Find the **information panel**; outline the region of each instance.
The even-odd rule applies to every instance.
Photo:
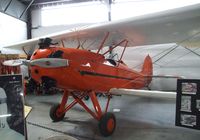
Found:
[[[22,76],[20,75],[8,75],[4,76],[0,76],[0,139],[5,140],[25,140],[25,135],[24,137],[25,131],[25,129],[24,124],[25,126],[24,117],[24,111],[22,89]]]
[[[176,108],[176,126],[186,127],[188,128],[199,129],[200,131],[200,80],[192,79],[178,79],[177,84],[177,89]]]

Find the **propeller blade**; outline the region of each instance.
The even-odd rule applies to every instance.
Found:
[[[35,66],[37,66],[47,68],[53,68],[64,67],[69,65],[68,62],[68,60],[67,59],[55,58],[40,58],[42,59],[37,59],[30,61],[30,65]]]
[[[3,65],[8,66],[18,66],[23,64],[23,61],[21,59],[17,59],[15,60],[7,60],[3,62]]]
[[[8,66],[17,66],[22,65],[31,66],[29,65],[34,66],[38,66],[46,68],[53,68],[64,67],[69,65],[68,62],[68,60],[67,59],[55,58],[40,58],[42,59],[28,60],[19,59],[13,60],[7,60],[3,62],[3,65]]]

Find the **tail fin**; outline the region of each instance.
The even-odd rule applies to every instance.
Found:
[[[153,71],[152,60],[150,56],[149,55],[145,57],[147,58],[145,58],[141,73],[146,76],[147,76],[147,82],[149,85],[150,81],[151,83]]]

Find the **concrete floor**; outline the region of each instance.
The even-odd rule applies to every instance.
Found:
[[[120,112],[114,112],[116,116],[117,124],[116,129],[113,135],[105,138],[100,135],[98,128],[98,122],[96,121],[86,112],[78,105],[74,106],[68,113],[67,111],[64,121],[53,123],[49,116],[49,110],[52,104],[60,102],[61,97],[60,93],[56,95],[27,95],[25,99],[25,103],[33,108],[31,112],[27,118],[27,122],[28,140],[44,140],[50,137],[54,136],[69,135],[81,140],[135,140],[175,140],[199,140],[200,135],[200,131],[177,127],[175,125],[175,100],[167,100],[132,97],[128,96],[114,97],[112,98],[110,106],[109,111],[113,112],[113,110],[120,109]],[[103,96],[100,100],[102,104],[105,104],[106,100]],[[91,106],[90,100],[85,102]]]

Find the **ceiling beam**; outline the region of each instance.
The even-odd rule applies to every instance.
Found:
[[[34,5],[44,5],[49,4],[64,3],[78,3],[82,2],[95,1],[99,1],[97,0],[35,0],[33,4]]]
[[[32,4],[33,4],[34,0],[31,0],[27,7],[26,7],[22,13],[19,18],[21,18],[28,10]]]
[[[6,12],[8,8],[11,4],[13,0],[10,0],[5,9],[4,8],[4,12]]]

